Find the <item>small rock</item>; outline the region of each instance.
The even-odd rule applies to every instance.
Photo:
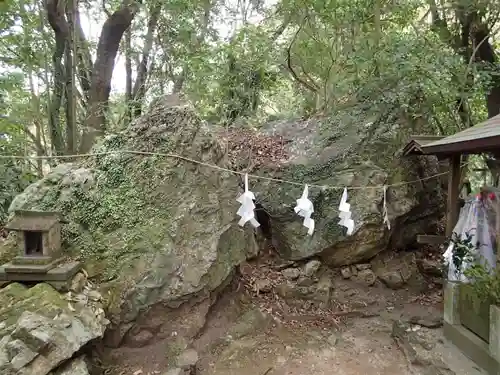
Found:
[[[355,266],[358,271],[362,271],[364,270],[371,269],[371,265],[369,264],[356,264]]]
[[[298,286],[302,286],[306,287],[310,286],[314,284],[314,280],[310,278],[304,276],[300,276],[298,280],[297,279],[297,284]]]
[[[96,302],[101,300],[102,298],[102,296],[98,291],[94,290],[90,290],[87,294],[88,298],[92,301]]]
[[[128,338],[128,346],[138,348],[146,346],[153,338],[155,336],[150,331],[146,330],[142,329],[144,330],[140,330],[137,334],[131,334]]]
[[[304,274],[308,277],[310,277],[316,274],[318,271],[321,265],[321,262],[317,260],[311,260],[305,265],[304,270]]]
[[[281,271],[287,268],[291,267],[296,263],[293,261],[285,261],[281,263],[273,266],[272,268],[276,270]]]
[[[179,368],[175,368],[171,369],[162,375],[181,375],[183,372],[183,370]]]
[[[57,371],[54,375],[89,375],[89,369],[86,362],[84,356],[79,357],[71,360],[66,362],[66,363],[59,367]]]
[[[187,349],[181,353],[177,359],[177,366],[181,368],[182,369],[188,369],[192,367],[193,366],[195,366],[199,359],[197,351],[193,349]]]
[[[74,277],[71,282],[70,290],[73,292],[77,293],[81,293],[83,290],[87,282],[87,278],[82,272],[78,272]]]
[[[33,360],[38,354],[30,349],[19,339],[14,340],[9,342],[5,347],[7,351],[8,355],[11,359],[10,359],[12,367],[16,370],[20,370],[21,368],[25,366]]]
[[[267,293],[271,292],[272,288],[272,284],[271,284],[270,280],[266,279],[258,279],[256,280],[255,281],[255,288],[257,293]]]
[[[328,343],[333,346],[336,346],[338,343],[340,339],[339,335],[335,333],[332,333],[327,339]]]
[[[364,283],[369,286],[372,286],[376,281],[376,275],[369,269],[364,269],[358,273],[357,279],[358,279]]]
[[[419,259],[417,262],[418,267],[422,273],[429,275],[438,277],[442,277],[443,275],[443,263],[438,260],[433,260],[423,258],[425,259]]]
[[[352,277],[352,275],[350,267],[342,267],[341,270],[341,274],[344,279],[348,279]]]
[[[289,280],[296,280],[300,275],[300,270],[297,268],[288,268],[281,271],[284,277]]]
[[[357,266],[352,265],[351,267],[350,265],[350,268],[352,276],[356,276],[358,275],[358,271],[356,267]]]
[[[443,326],[443,317],[441,316],[413,316],[407,321],[410,323],[416,325],[422,326],[428,328],[434,329],[435,328],[439,328]]]
[[[388,287],[395,290],[395,289],[399,289],[403,287],[405,283],[405,282],[400,272],[396,271],[387,271],[380,273],[378,276],[383,283]]]

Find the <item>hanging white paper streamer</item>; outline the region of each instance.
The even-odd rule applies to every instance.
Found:
[[[248,176],[249,175],[245,174],[244,179],[245,191],[237,200],[241,205],[237,212],[237,213],[241,218],[238,223],[240,226],[244,226],[246,222],[250,222],[254,227],[258,227],[261,225],[256,221],[254,212],[255,206],[254,202],[255,198],[253,192],[249,191],[248,186]]]
[[[383,188],[383,223],[386,224],[388,229],[390,230],[391,228],[387,210],[387,186],[384,185]]]
[[[314,211],[313,204],[308,198],[308,185],[306,184],[303,191],[301,198],[297,200],[297,204],[294,210],[299,216],[304,217],[303,225],[308,229],[307,235],[312,235],[314,231],[315,223],[311,216]]]
[[[339,215],[340,219],[339,224],[346,227],[347,229],[347,235],[351,235],[353,233],[354,227],[354,222],[351,218],[350,205],[347,201],[347,189],[345,188],[343,192],[339,206]]]

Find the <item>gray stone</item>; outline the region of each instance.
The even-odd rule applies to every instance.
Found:
[[[316,274],[321,266],[321,262],[317,260],[311,260],[306,264],[304,268],[304,272],[305,276],[310,277],[311,277]]]
[[[102,336],[109,321],[96,312],[100,306],[91,305],[77,309],[69,307],[68,301],[52,287],[46,284],[38,284],[30,289],[18,284],[10,284],[0,291],[0,305],[4,306],[0,319],[9,323],[0,332],[0,370],[2,375],[12,373],[18,375],[45,375],[57,369],[60,364],[66,362],[77,352],[90,341]]]
[[[411,373],[417,375],[455,375],[455,372],[450,369],[445,363],[439,351],[433,350],[436,346],[435,337],[426,334],[425,329],[419,330],[415,330],[413,326],[397,319],[393,324],[391,335],[405,356],[409,365]]]
[[[15,370],[19,370],[30,363],[38,354],[27,347],[21,340],[15,339],[6,344],[6,348],[8,352],[8,356],[10,357],[10,361],[12,366]]]
[[[301,195],[303,187],[278,184],[269,181],[259,180],[252,182],[254,191],[259,192],[257,198],[272,218],[272,242],[283,258],[297,260],[317,257],[326,265],[333,267],[366,262],[390,246],[394,248],[404,248],[413,242],[417,233],[424,233],[434,231],[445,203],[439,179],[429,179],[427,184],[417,186],[404,184],[389,190],[388,209],[392,224],[389,231],[382,224],[381,189],[367,189],[349,190],[349,200],[355,221],[355,228],[352,236],[347,236],[345,228],[339,225],[338,208],[341,192],[337,189],[310,189],[309,197],[316,207],[321,207],[321,214],[314,217],[316,230],[313,236],[306,236],[301,221],[290,213],[289,205],[282,203]],[[400,116],[400,109],[385,123],[380,128],[379,113],[358,110],[354,113],[351,109],[338,111],[326,120],[317,119],[278,121],[263,125],[259,130],[259,136],[280,137],[282,150],[279,169],[272,163],[263,163],[257,166],[255,173],[278,178],[306,181],[319,185],[342,186],[368,186],[398,183],[430,176],[441,172],[438,160],[424,157],[418,158],[401,157],[400,150],[410,135],[413,124],[409,123]],[[234,141],[231,145],[241,159],[248,158],[246,149]]]
[[[267,293],[271,292],[272,288],[272,284],[270,280],[266,279],[258,279],[256,280],[255,281],[255,288],[258,294],[259,293]]]
[[[84,357],[80,355],[80,357],[71,360],[66,363],[57,370],[54,375],[89,375],[90,373]]]
[[[177,158],[125,153],[119,153],[124,150],[181,155],[215,165],[226,166],[224,155],[225,150],[218,139],[189,106],[171,106],[171,101],[156,100],[145,114],[120,133],[107,135],[95,145],[93,151],[107,153],[99,157],[73,163],[60,165],[42,179],[32,184],[13,200],[9,210],[28,209],[54,210],[62,212],[66,223],[64,228],[67,245],[85,255],[85,269],[91,277],[101,281],[115,280],[106,298],[115,305],[109,317],[125,324],[136,319],[139,313],[156,304],[174,304],[214,292],[232,276],[236,267],[255,249],[254,231],[249,227],[242,228],[237,225],[239,204],[234,198],[241,194],[239,176],[221,172]]]
[[[375,283],[377,278],[375,274],[369,269],[364,269],[360,271],[359,271],[357,277],[356,275],[356,279],[369,286],[371,286]]]
[[[183,369],[179,368],[174,368],[169,370],[165,373],[161,375],[182,375],[184,373]]]
[[[414,316],[410,317],[408,321],[410,323],[414,325],[418,325],[424,327],[433,329],[435,328],[439,328],[443,326],[443,318],[440,314],[439,316],[435,315],[427,314],[429,315]]]
[[[404,279],[399,271],[390,271],[388,270],[379,274],[378,275],[379,279],[388,287],[392,289],[399,289],[403,287],[405,283]]]
[[[312,286],[314,283],[316,281],[311,278],[304,276],[300,276],[297,281],[297,285],[300,286],[306,286],[304,287]]]
[[[351,265],[353,266],[350,266],[350,271],[352,275],[352,276],[356,277],[358,274],[358,270],[355,265]]]
[[[77,293],[81,293],[83,290],[87,282],[87,277],[82,273],[80,272],[76,274],[71,282],[70,291]]]
[[[336,346],[338,343],[340,339],[340,336],[336,333],[332,333],[327,339],[328,343],[332,346]]]
[[[87,295],[89,299],[96,302],[102,300],[102,296],[98,291],[94,290],[90,290],[86,295]]]
[[[371,269],[371,266],[368,262],[367,264],[357,264],[355,265],[356,269],[360,271],[364,270]]]
[[[144,330],[141,330],[135,334],[129,334],[128,337],[127,344],[128,346],[137,348],[146,346],[153,338],[155,336],[150,331],[146,330],[142,329]]]
[[[352,277],[352,275],[350,267],[346,266],[348,267],[342,267],[341,270],[341,274],[344,279],[348,279]]]
[[[284,277],[289,280],[296,280],[301,274],[300,270],[297,268],[288,268],[281,271]]]
[[[188,369],[196,365],[199,359],[197,351],[193,349],[187,349],[180,354],[177,360],[177,366],[182,369]]]

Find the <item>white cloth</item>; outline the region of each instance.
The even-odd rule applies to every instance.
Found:
[[[474,199],[463,206],[460,212],[459,219],[453,231],[456,234],[463,240],[470,234],[472,238],[472,243],[474,246],[473,253],[487,269],[493,270],[496,264],[495,257],[491,240],[490,226],[488,220],[486,207],[483,202],[478,199]],[[443,255],[444,260],[448,267],[448,280],[453,281],[467,282],[469,281],[464,275],[465,270],[472,265],[466,261],[462,263],[461,268],[458,272],[453,262],[453,257],[454,243],[451,241]]]

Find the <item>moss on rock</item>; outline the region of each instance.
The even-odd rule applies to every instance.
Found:
[[[302,220],[292,211],[304,187],[263,180],[252,181],[252,188],[258,200],[270,215],[272,230],[273,242],[284,257],[296,260],[318,255],[333,267],[367,260],[386,248],[390,242],[396,247],[404,247],[415,239],[399,237],[398,233],[403,231],[404,224],[416,226],[423,232],[430,232],[442,213],[443,197],[440,192],[438,179],[427,180],[425,184],[401,185],[388,190],[388,209],[393,225],[389,232],[382,223],[382,186],[413,180],[438,173],[437,161],[402,159],[399,153],[409,135],[406,130],[413,129],[399,113],[385,119],[377,118],[378,114],[371,114],[367,111],[340,111],[330,118],[268,124],[262,131],[285,139],[287,159],[279,168],[264,166],[254,173],[280,179],[336,188],[324,189],[313,187],[309,189],[309,197],[314,205],[315,234],[307,236],[307,229],[302,226]],[[355,234],[351,237],[346,237],[346,229],[339,225],[338,209],[340,197],[344,187],[348,188],[348,201],[351,205],[352,216],[355,222]],[[350,186],[367,187],[364,189],[349,189]],[[369,186],[380,186],[376,190]]]
[[[205,289],[215,289],[245,257],[251,233],[237,227],[235,214],[237,210],[238,177],[222,173],[214,173],[213,169],[187,161],[181,157],[199,160],[212,164],[222,163],[223,154],[222,147],[211,135],[191,109],[186,107],[168,107],[160,100],[146,114],[121,133],[108,136],[93,149],[98,155],[78,163],[59,165],[43,179],[30,186],[12,202],[10,209],[41,209],[60,210],[67,222],[62,230],[64,248],[67,252],[83,261],[90,275],[106,285],[110,310],[117,311],[121,296],[127,292],[135,313],[125,312],[130,317],[151,304],[181,298]]]

